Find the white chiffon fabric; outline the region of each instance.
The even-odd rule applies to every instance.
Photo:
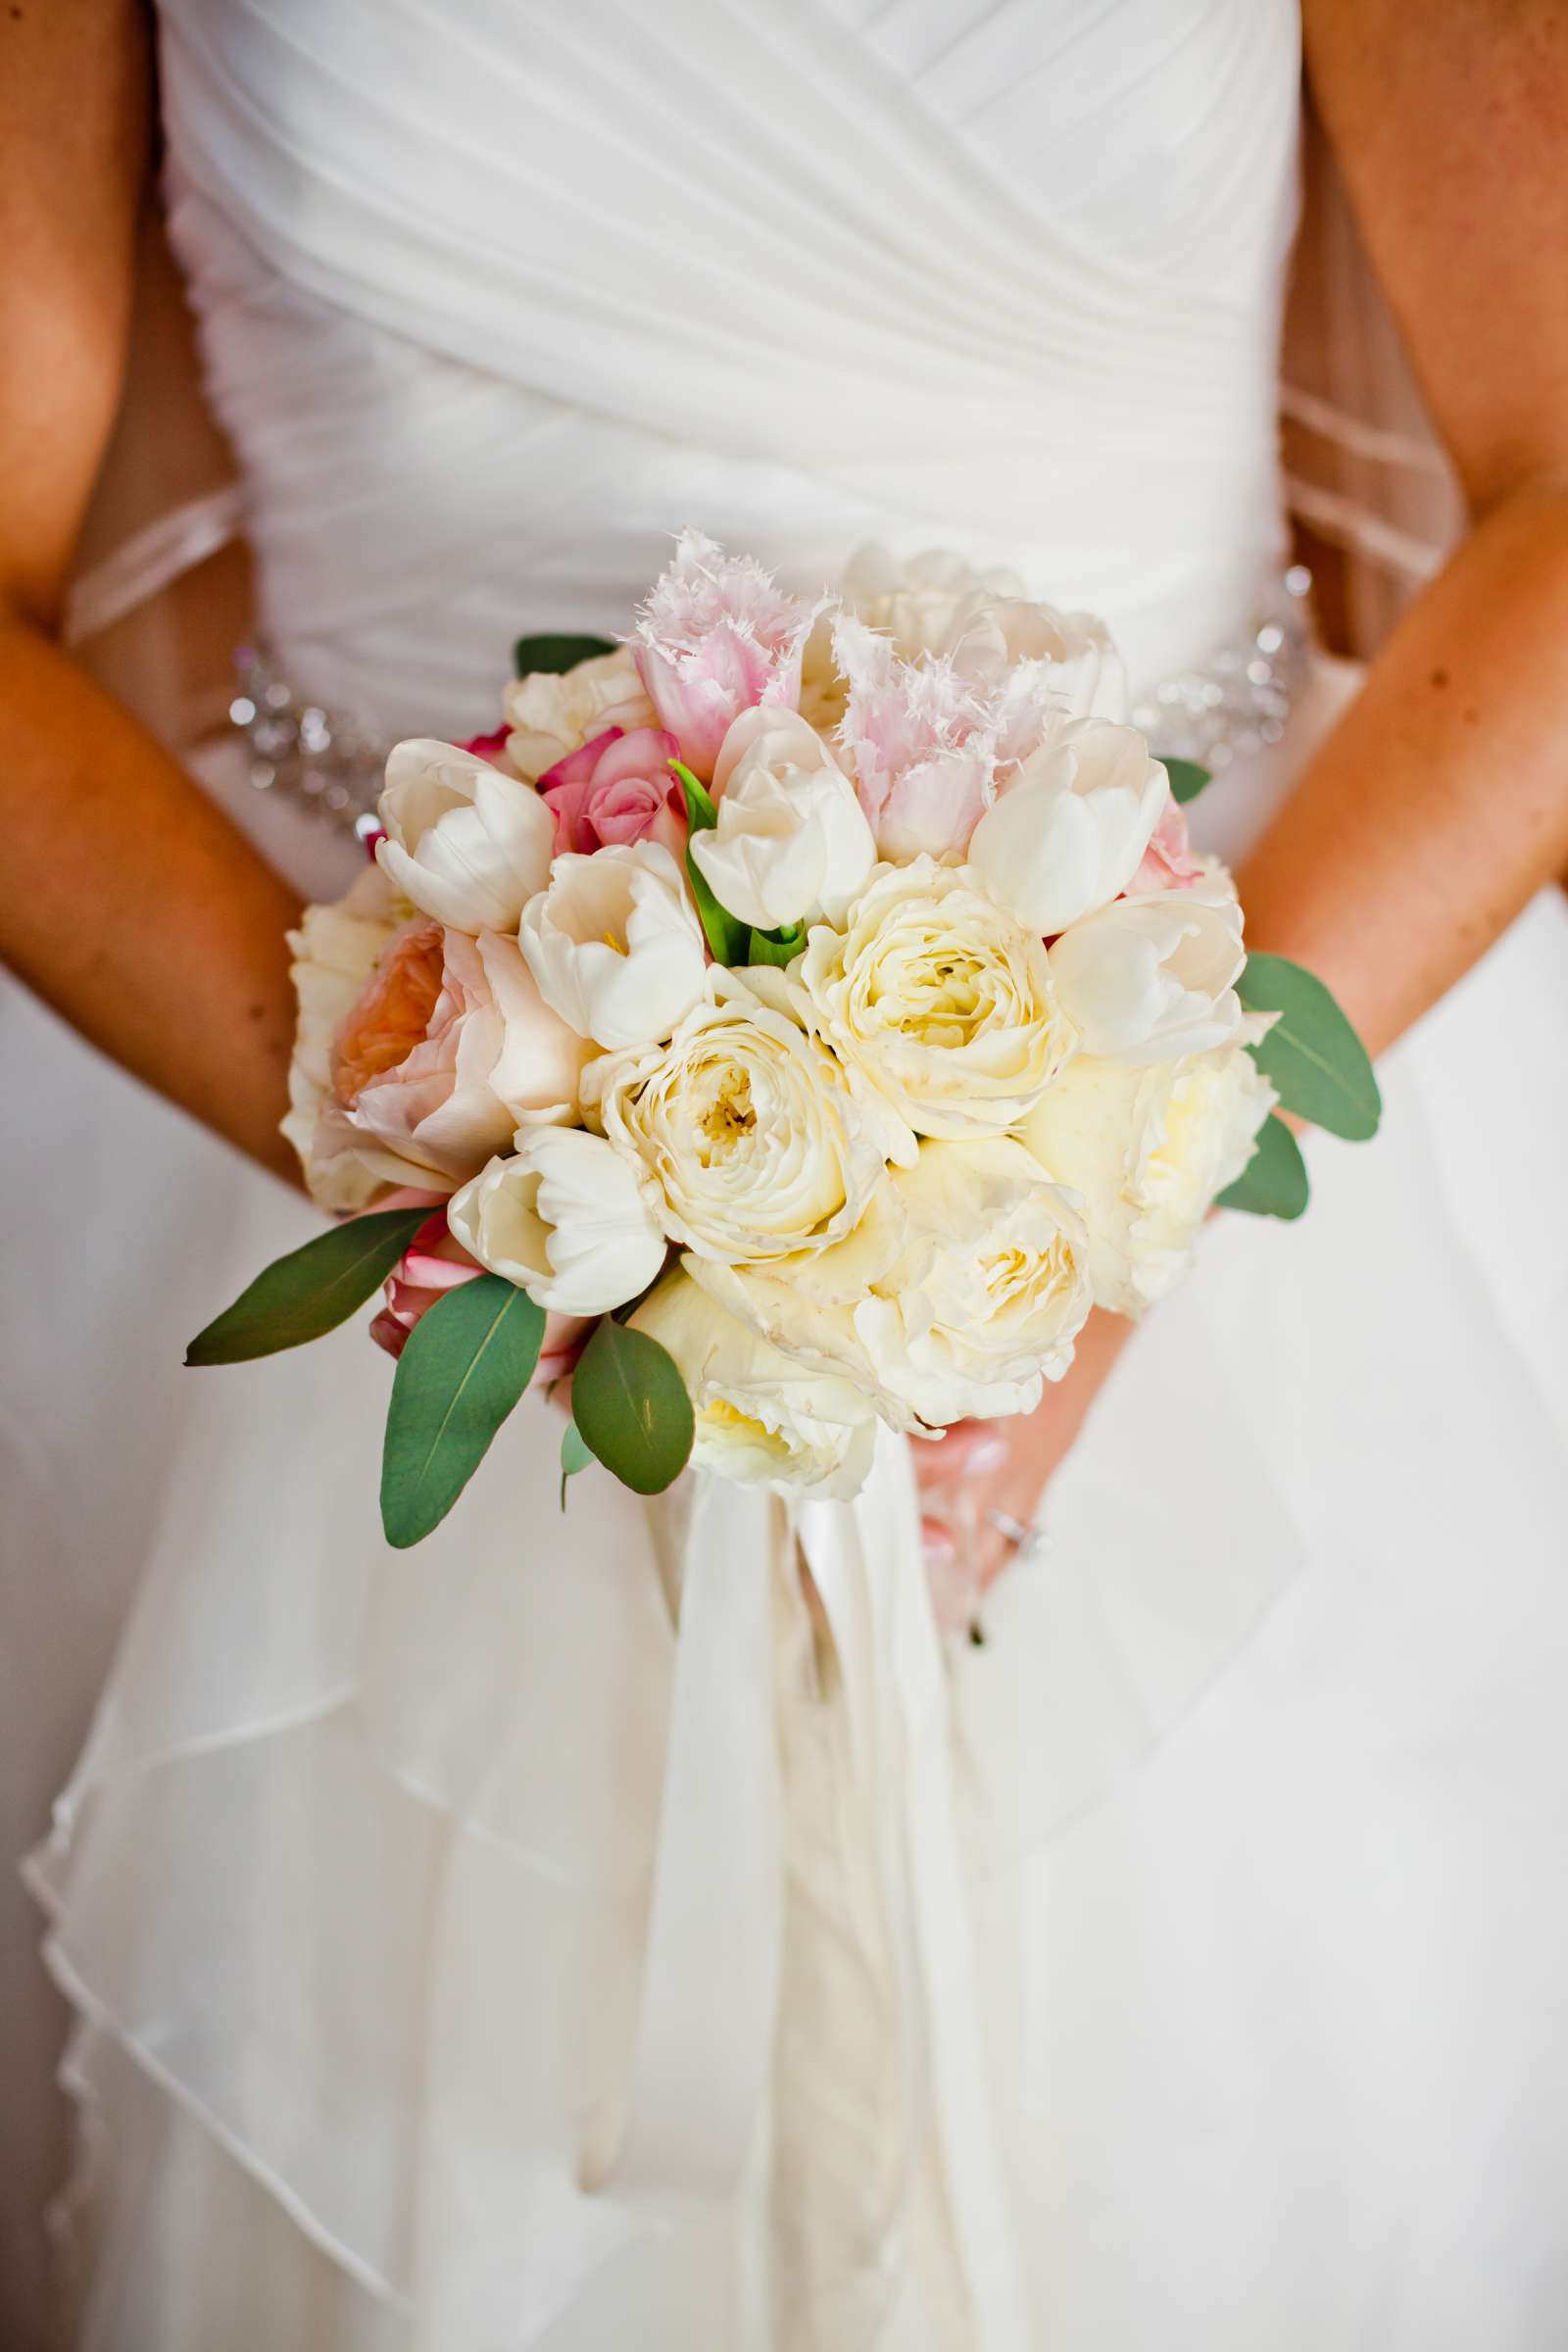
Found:
[[[1546,898],[1388,1061],[1386,1131],[1371,1151],[1311,1143],[1315,1203],[1298,1229],[1230,1218],[1127,1352],[1048,1499],[1054,1548],[995,1589],[981,1647],[941,1648],[923,1586],[907,1455],[888,1444],[860,1503],[804,1507],[707,1486],[652,1513],[591,1477],[558,1513],[555,1420],[520,1411],[446,1528],[408,1556],[379,1543],[373,1478],[386,1378],[357,1331],[238,1372],[181,1375],[180,1343],[312,1216],[8,998],[5,1081],[40,1110],[6,1146],[26,1251],[0,1431],[37,1492],[27,1572],[42,1582],[93,1544],[146,1556],[139,1596],[90,1740],[31,1873],[71,2002],[83,2159],[62,2214],[90,2352],[670,2352],[1094,2351],[1546,2352],[1568,2296],[1568,2057],[1554,2024],[1568,1949],[1563,1890],[1567,1251],[1560,1214],[1568,915]],[[1298,28],[1285,0],[662,0],[659,8],[516,0],[166,0],[161,21],[172,225],[199,312],[212,395],[239,452],[267,625],[294,681],[387,736],[489,725],[512,636],[544,625],[615,629],[686,519],[815,585],[866,535],[1014,564],[1036,592],[1104,612],[1144,684],[1234,635],[1281,554],[1274,368],[1294,196]],[[1234,850],[1259,824],[1354,678],[1321,663],[1277,756],[1231,768],[1200,805],[1205,837]],[[826,1623],[807,1615],[795,1546],[810,1561]],[[216,760],[206,781],[242,808],[243,777]]]

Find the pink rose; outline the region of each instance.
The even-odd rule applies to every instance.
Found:
[[[503,765],[510,728],[505,724],[493,732],[478,735],[456,747],[498,767]]]
[[[385,1285],[385,1303],[369,1325],[369,1337],[395,1358],[400,1356],[416,1324],[447,1292],[479,1276],[484,1269],[450,1233],[443,1208],[426,1220]],[[571,1372],[592,1328],[592,1320],[548,1315],[538,1366],[529,1388],[539,1390]]]
[[[1143,858],[1126,887],[1125,896],[1141,895],[1161,890],[1191,888],[1204,877],[1204,867],[1191,851],[1187,821],[1181,805],[1170,796]]]
[[[686,836],[681,790],[667,762],[680,754],[674,735],[650,726],[627,731],[612,725],[556,763],[539,780],[539,790],[556,816],[556,853],[591,854],[603,846],[634,843],[650,835],[679,858],[684,855]]]
[[[427,1171],[433,1190],[453,1190],[511,1145],[514,1129],[527,1116],[564,1117],[575,1105],[579,1073],[591,1049],[544,1004],[515,940],[491,931],[469,937],[420,918],[394,936],[337,1031],[331,1057],[332,1092],[342,1131],[337,1145],[379,1166],[391,1182],[407,1183],[414,1171]]]
[[[782,593],[764,568],[752,558],[727,558],[713,542],[689,529],[679,537],[673,562],[657,582],[640,612],[634,655],[640,676],[662,723],[678,737],[681,757],[703,782],[709,781],[727,728],[741,711],[764,703],[799,707],[803,649],[818,610]]]

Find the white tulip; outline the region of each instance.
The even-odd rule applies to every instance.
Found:
[[[1277,1098],[1241,1043],[1186,1058],[1144,1064],[1079,1055],[1041,1101],[1023,1129],[1023,1140],[1049,1174],[1080,1198],[1089,1235],[1089,1273],[1097,1305],[1134,1317],[1168,1289],[1190,1260],[1196,1235],[1215,1197],[1242,1173],[1254,1149],[1255,1137]],[[1247,1028],[1261,1031],[1268,1023],[1250,1019]]]
[[[1095,719],[1067,723],[1052,733],[1023,760],[977,825],[969,843],[968,860],[983,877],[991,896],[1035,934],[1054,935],[1117,897],[1136,873],[1168,800],[1165,769],[1152,760],[1138,731]]]
[[[1051,947],[1049,959],[1056,997],[1090,1054],[1145,1061],[1171,1059],[1211,1049],[1235,1036],[1242,1010],[1233,986],[1245,962],[1241,908],[1232,890],[1207,883],[1189,890],[1165,890],[1118,900],[1074,923]]]
[[[837,919],[868,875],[876,856],[874,840],[852,785],[808,723],[794,710],[758,706],[741,713],[727,729],[714,770],[717,826],[691,835],[691,855],[721,905],[741,920],[764,930],[787,928],[804,919]]]
[[[522,910],[519,944],[546,1002],[579,1034],[612,1051],[666,1038],[705,992],[706,957],[703,934],[680,870],[665,847],[647,840],[603,848],[592,855],[564,854],[556,858],[547,884]]]
[[[377,859],[393,884],[413,905],[446,926],[473,934],[481,930],[515,931],[523,905],[547,880],[555,840],[555,815],[531,786],[474,755],[433,740],[411,740],[395,746],[389,758],[379,810],[386,837],[377,845]]]
[[[876,1425],[872,1407],[851,1380],[805,1363],[773,1347],[718,1304],[681,1270],[671,1273],[630,1317],[630,1326],[657,1340],[672,1356],[692,1397],[696,1427],[692,1460],[698,1467],[783,1494],[848,1498],[858,1491],[870,1468]]]
[[[578,1129],[556,1127],[522,1131],[514,1155],[495,1158],[450,1200],[447,1222],[455,1236],[481,1264],[514,1284],[548,1312],[586,1317],[610,1312],[646,1290],[663,1266],[667,1245],[633,1171],[603,1139]]]

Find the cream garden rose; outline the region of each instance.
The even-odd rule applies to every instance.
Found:
[[[746,710],[730,724],[713,769],[718,825],[691,837],[691,855],[721,906],[741,920],[763,930],[785,929],[804,919],[836,918],[864,883],[876,858],[875,842],[853,786],[811,727],[796,711],[763,706]]]
[[[1080,1197],[1089,1238],[1088,1271],[1097,1304],[1133,1317],[1168,1290],[1190,1260],[1195,1237],[1214,1198],[1242,1173],[1254,1149],[1257,1132],[1275,1103],[1275,1093],[1240,1041],[1191,1057],[1145,1064],[1079,1055],[1039,1104],[1022,1131],[1028,1147],[1047,1173]],[[1268,1024],[1249,1015],[1241,1037],[1259,1035]]]
[[[875,1414],[852,1380],[810,1365],[772,1347],[677,1268],[630,1316],[630,1326],[657,1340],[674,1359],[692,1399],[695,1422],[693,1463],[730,1479],[789,1494],[848,1498],[858,1492],[869,1471],[875,1440]]]
[[[592,1065],[582,1100],[617,1152],[638,1168],[666,1234],[697,1253],[723,1260],[761,1259],[825,1248],[853,1231],[883,1176],[887,1143],[902,1141],[894,1123],[855,1101],[834,1058],[793,1018],[737,976],[715,966],[710,976],[710,998],[686,1014],[668,1043],[610,1054]]]
[[[701,927],[678,866],[664,846],[648,839],[582,854],[564,853],[555,859],[548,885],[522,909],[520,947],[546,1002],[580,1035],[612,1050],[666,1037],[705,991],[706,955]]]
[[[1030,1411],[1039,1400],[1044,1380],[1059,1378],[1071,1362],[1075,1338],[1091,1308],[1087,1231],[1070,1197],[1054,1183],[1041,1183],[1039,1162],[1020,1145],[1006,1137],[969,1143],[924,1142],[913,1167],[896,1171],[891,1180],[906,1218],[904,1247],[852,1311],[855,1330],[879,1383],[899,1396],[928,1425]]]
[[[378,811],[386,835],[377,845],[376,858],[391,882],[413,905],[446,926],[466,931],[515,931],[524,903],[548,878],[555,840],[555,816],[531,786],[473,754],[434,740],[413,740],[396,745],[389,758]]]
[[[521,775],[534,782],[592,737],[615,726],[629,732],[654,725],[656,714],[641,682],[631,647],[623,645],[607,654],[591,657],[564,673],[534,673],[509,684],[504,705],[511,730],[507,740],[507,755]]]
[[[1215,870],[1194,887],[1164,889],[1115,901],[1072,925],[1052,945],[1049,961],[1058,999],[1090,1054],[1140,1060],[1170,1059],[1214,1048],[1235,1035],[1242,1015],[1234,984],[1245,962],[1242,910],[1228,877]]]
[[[920,857],[906,865],[878,867],[838,930],[815,926],[792,974],[820,1032],[851,1073],[858,1091],[885,1102],[915,1134],[952,1140],[979,1138],[1011,1129],[1027,1114],[1075,1048],[1075,1031],[1059,1004],[1044,944],[992,900],[974,871]]]
[[[450,1231],[480,1264],[523,1289],[539,1306],[562,1315],[590,1317],[611,1311],[640,1295],[659,1275],[667,1253],[664,1236],[649,1208],[636,1172],[604,1139],[579,1129],[559,1127],[521,1131],[514,1155],[493,1158],[483,1171],[456,1194],[447,1207]]]

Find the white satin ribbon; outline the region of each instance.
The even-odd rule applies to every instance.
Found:
[[[681,1591],[679,1632],[637,2042],[619,2146],[608,2162],[587,2166],[583,2185],[647,2211],[675,2212],[721,2201],[733,2192],[753,2138],[771,2059],[781,1899],[779,1782],[772,1693],[771,1583],[785,1531],[783,1511],[767,1494],[705,1478],[694,1498]]]
[[[695,1500],[685,1556],[676,1668],[637,2045],[619,2148],[583,2184],[646,2212],[673,2213],[720,2203],[733,2194],[755,2140],[772,2064],[782,1905],[782,1831],[771,1614],[772,1577],[797,1573],[796,1545],[805,1555],[831,1627],[845,1690],[853,1772],[873,1782],[886,1907],[899,1959],[899,2009],[886,2028],[901,2036],[913,2163],[921,2116],[931,2114],[971,2352],[1029,2352],[1024,2301],[994,2112],[951,1773],[947,1682],[921,1563],[917,1500],[905,1442],[880,1442],[871,1479],[853,1504],[806,1503],[788,1511],[752,1491],[704,1480]]]

